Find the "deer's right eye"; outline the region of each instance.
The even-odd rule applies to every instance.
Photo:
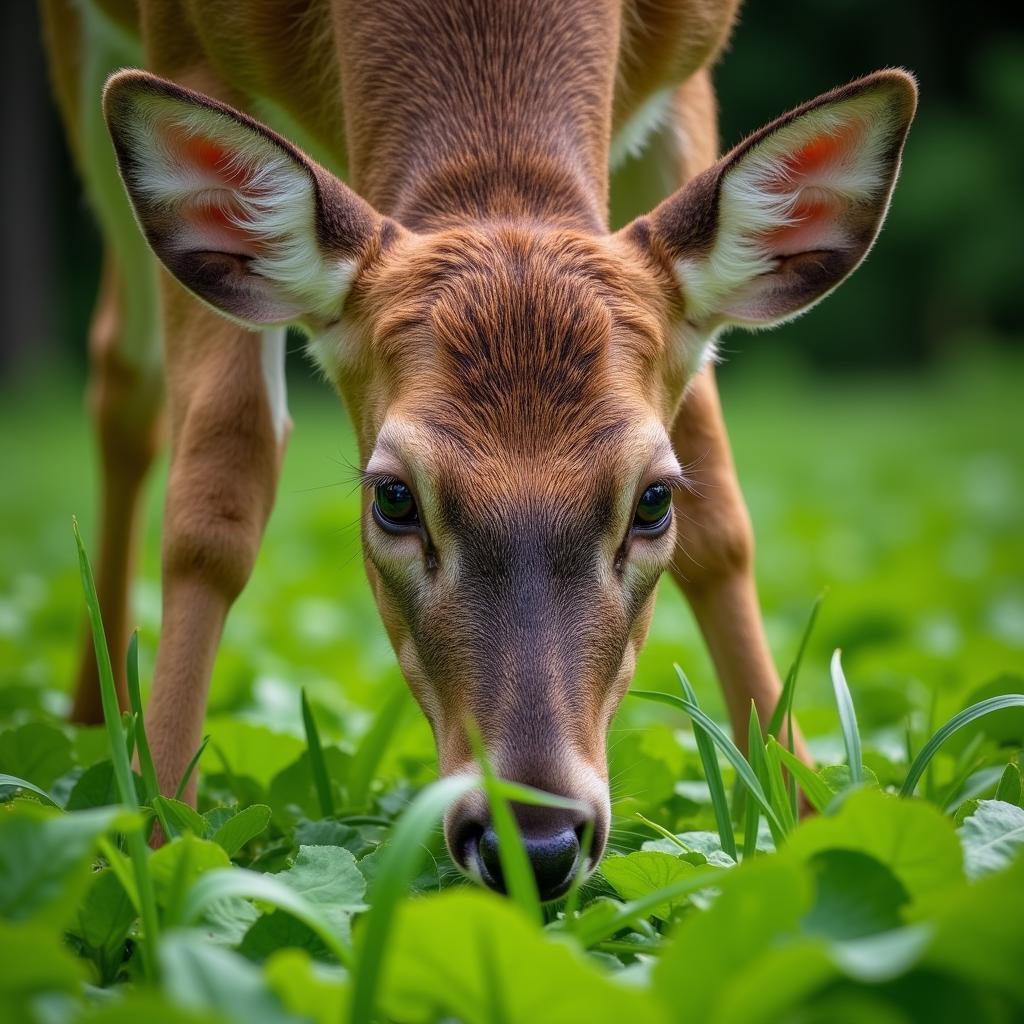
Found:
[[[409,486],[398,480],[391,480],[379,483],[375,489],[373,512],[376,520],[384,529],[394,532],[406,531],[419,525],[419,517],[415,499]]]

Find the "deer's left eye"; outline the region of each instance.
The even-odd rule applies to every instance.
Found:
[[[406,531],[419,525],[419,517],[415,499],[409,486],[398,480],[389,480],[378,485],[375,489],[373,510],[378,523],[385,529],[394,532]]]
[[[671,489],[665,484],[660,482],[648,486],[641,496],[636,509],[633,526],[634,530],[649,534],[657,534],[663,532],[670,522],[672,503]]]

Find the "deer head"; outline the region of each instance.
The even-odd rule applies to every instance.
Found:
[[[652,212],[612,235],[525,216],[474,220],[417,233],[378,212],[285,140],[238,112],[141,72],[121,72],[108,85],[104,103],[122,174],[144,232],[166,268],[202,300],[247,326],[292,322],[304,328],[317,361],[345,399],[357,433],[364,486],[363,551],[373,592],[406,678],[433,729],[444,774],[474,770],[465,724],[475,720],[499,775],[573,798],[590,809],[586,814],[518,807],[517,815],[543,897],[563,894],[575,869],[584,819],[595,822],[592,864],[601,856],[610,823],[605,745],[609,723],[627,687],[652,613],[655,586],[676,545],[671,494],[688,483],[668,436],[687,383],[714,351],[715,337],[727,326],[768,327],[804,312],[840,283],[865,258],[886,213],[917,94],[908,74],[886,70],[819,97],[756,133]],[[460,803],[446,819],[446,836],[455,861],[500,887],[495,841],[483,799],[477,794]]]

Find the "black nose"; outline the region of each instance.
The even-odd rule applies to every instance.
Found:
[[[570,887],[580,855],[580,844],[576,830],[567,827],[542,834],[523,834],[522,841],[535,878],[541,900],[554,900],[565,894]],[[503,892],[505,888],[499,853],[499,840],[493,827],[488,825],[480,835],[474,849],[467,851],[472,858],[475,854],[476,867],[482,880],[491,888]]]

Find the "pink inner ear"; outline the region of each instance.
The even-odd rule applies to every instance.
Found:
[[[162,140],[166,149],[188,167],[220,182],[225,187],[242,189],[252,178],[251,169],[235,158],[235,154],[221,143],[209,137],[187,130],[174,123],[166,123],[161,126]]]
[[[265,241],[254,228],[248,226],[247,212],[230,193],[217,192],[198,200],[189,203],[181,209],[182,216],[194,229],[201,244],[209,249],[253,257],[262,255],[266,249]]]
[[[778,194],[799,194],[791,213],[791,224],[762,233],[759,237],[773,254],[781,256],[833,247],[841,243],[843,233],[841,222],[845,207],[841,195],[828,190],[830,173],[838,168],[863,140],[866,126],[856,120],[852,120],[832,131],[822,133],[810,139],[793,152],[780,158],[777,172],[764,186],[767,191]]]
[[[195,197],[183,202],[179,209],[180,215],[193,229],[195,243],[207,249],[248,256],[259,256],[264,252],[265,243],[256,230],[247,227],[249,210],[239,196],[251,188],[254,170],[237,159],[233,151],[215,139],[186,129],[176,123],[165,123],[160,126],[161,137],[165,147],[188,172],[197,176]]]
[[[826,248],[830,248],[842,242],[840,226],[844,206],[838,199],[820,190],[811,189],[812,195],[802,196],[792,210],[790,224],[761,234],[757,236],[774,255],[784,256]]]
[[[789,177],[796,179],[814,177],[829,166],[838,162],[849,153],[864,138],[865,126],[859,122],[852,120],[834,131],[825,133],[812,139],[784,160],[785,170]]]

